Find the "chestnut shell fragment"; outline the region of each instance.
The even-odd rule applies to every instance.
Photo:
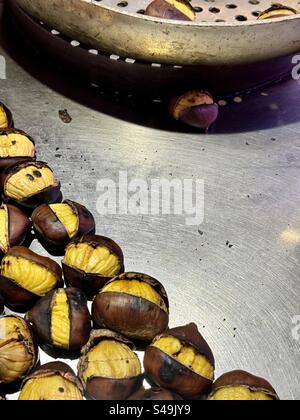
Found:
[[[211,387],[213,381],[203,377],[182,364],[170,356],[154,346],[150,345],[145,351],[144,364],[146,375],[156,384],[161,387],[177,393],[185,399],[200,397],[203,394]],[[159,337],[171,336],[194,347],[199,353],[205,356],[214,369],[215,367],[215,362],[213,354],[207,343],[199,332],[197,326],[192,323],[185,326],[169,329]]]
[[[118,379],[102,377],[98,376],[90,378],[85,385],[86,394],[88,398],[96,400],[125,400],[142,386],[145,375],[141,374],[136,376],[127,378]],[[82,354],[78,366],[78,375],[84,385],[85,382],[82,376],[84,371],[85,359],[89,351],[101,341],[107,339],[111,339],[125,344],[134,351],[135,347],[133,343],[125,337],[113,331],[103,329],[99,330],[93,330],[89,340],[85,347],[83,347],[81,352]]]
[[[112,277],[106,277],[99,274],[87,273],[75,267],[70,266],[62,260],[62,265],[65,281],[67,286],[78,288],[86,294],[89,300],[93,300],[94,296],[98,293],[100,289],[112,279]],[[119,245],[111,239],[103,236],[95,235],[85,235],[80,238],[76,239],[71,242],[73,244],[82,243],[86,243],[95,248],[101,246],[108,248],[110,252],[116,255],[120,261],[121,264],[120,273],[124,273],[124,257],[123,252]]]
[[[223,388],[234,387],[245,386],[254,392],[262,392],[269,396],[275,400],[280,400],[275,390],[270,383],[266,380],[262,378],[253,375],[245,371],[237,370],[226,373],[217,379],[214,383],[209,394],[208,399],[209,399],[219,390]]]
[[[92,319],[99,327],[112,329],[132,339],[144,341],[152,341],[153,338],[167,329],[170,315],[157,305],[143,298],[120,292],[106,292],[97,294],[92,306]],[[161,297],[168,309],[169,305],[167,294],[162,284],[157,280],[145,274],[139,273],[124,273],[108,282],[107,284],[120,280],[136,280],[147,283],[155,289]]]
[[[41,297],[24,288],[13,280],[2,275],[0,275],[0,292],[4,299],[6,305],[17,312],[24,312],[33,306]],[[54,261],[47,257],[43,257],[24,247],[17,246],[10,249],[6,256],[20,257],[42,266],[53,273],[57,280],[56,288],[62,286],[62,271],[59,265]]]
[[[26,156],[18,156],[3,158],[0,157],[0,171],[2,171],[12,166],[16,166],[18,164],[25,162],[35,161],[36,159],[36,153],[34,157]],[[26,136],[35,146],[35,142],[32,137],[22,130],[11,128],[7,128],[5,129],[0,129],[0,136],[3,135],[14,133],[16,134],[20,134]]]
[[[46,248],[56,248],[62,251],[60,255],[63,255],[65,247],[71,240],[65,227],[61,221],[60,221],[55,213],[48,204],[43,204],[34,210],[31,217],[32,219],[34,229],[40,241]],[[66,200],[62,203],[69,205],[77,216],[79,224],[77,232],[74,239],[86,234],[93,234],[95,231],[95,221],[93,215],[89,212],[87,208],[80,204],[70,200]]]
[[[193,20],[173,5],[164,0],[153,0],[148,6],[145,11],[145,15],[158,18],[174,20],[191,21]],[[178,2],[183,4],[191,13],[195,13],[193,8],[188,1],[184,0],[177,0]]]

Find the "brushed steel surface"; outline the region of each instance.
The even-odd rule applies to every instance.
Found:
[[[241,104],[232,103],[223,109],[213,134],[207,136],[196,133],[179,131],[165,123],[165,116],[159,104],[149,108],[131,108],[104,98],[95,90],[87,91],[58,73],[53,74],[46,64],[35,62],[31,57],[23,58],[21,67],[6,45],[0,52],[7,60],[7,80],[0,80],[0,98],[13,110],[16,126],[28,131],[36,140],[39,158],[50,163],[60,178],[65,196],[87,205],[95,214],[99,233],[116,239],[124,249],[127,269],[144,271],[160,279],[166,286],[171,301],[171,326],[196,321],[216,356],[217,376],[226,371],[238,368],[245,369],[269,379],[283,399],[300,399],[300,342],[292,338],[292,318],[300,313],[299,251],[300,235],[300,186],[299,179],[300,157],[300,84],[294,80],[269,89],[262,94],[247,96]],[[96,213],[96,184],[98,179],[107,178],[117,179],[119,170],[127,170],[130,177],[149,179],[157,177],[176,178],[199,178],[205,180],[205,222],[200,226],[186,226],[181,218],[165,217],[111,215],[103,217]],[[67,109],[73,119],[71,124],[64,124],[57,115],[60,109]],[[43,251],[38,245],[34,244],[33,249]],[[49,359],[42,353],[42,363]]]
[[[228,2],[224,0],[209,2],[194,1],[193,5],[203,8],[202,13],[197,13],[197,20],[193,22],[183,22],[152,18],[135,12],[146,7],[149,1],[129,0],[125,2],[114,0],[95,1],[79,0],[10,0],[17,1],[27,12],[76,40],[87,44],[103,51],[137,59],[142,59],[153,62],[192,65],[197,64],[214,65],[250,63],[283,56],[300,50],[300,15],[285,18],[257,21],[257,10],[262,11],[271,6],[270,0],[261,0],[258,5],[247,0],[232,2],[237,8],[227,8]],[[295,0],[289,0],[284,3],[299,10],[299,2]],[[219,13],[210,12],[218,7]],[[238,21],[241,17],[247,21]]]

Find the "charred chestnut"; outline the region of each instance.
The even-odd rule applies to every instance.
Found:
[[[160,400],[169,401],[182,400],[182,398],[177,394],[166,389],[156,388],[146,389],[142,387],[142,388],[128,398],[128,400],[136,400],[134,401],[143,400]]]
[[[213,354],[207,343],[199,332],[196,324],[191,324],[184,326],[170,329],[161,335],[155,338],[151,345],[146,350],[144,360],[145,373],[157,385],[177,393],[186,399],[198,397],[206,392],[212,385],[214,378],[215,363]]]
[[[2,260],[0,271],[0,292],[4,298],[5,304],[17,311],[27,309],[33,305],[39,299],[50,291],[61,285],[62,273],[60,266],[54,261],[49,258],[41,256],[24,247],[12,247]]]
[[[62,203],[52,204],[44,204],[35,209],[32,215],[33,226],[35,231],[39,238],[49,246],[64,250],[65,247],[72,239],[80,237],[85,234],[94,233],[95,229],[95,221],[93,215],[82,205],[70,200],[66,200]]]
[[[10,205],[2,205],[0,208],[0,258],[12,247],[21,245],[25,240],[28,233],[31,227],[31,223],[28,217],[18,208],[14,206]]]
[[[298,14],[298,12],[294,9],[290,7],[279,4],[274,4],[268,9],[264,11],[259,15],[258,19],[261,20],[280,18],[291,16]]]
[[[278,400],[279,398],[276,392],[268,381],[244,371],[233,371],[223,375],[213,384],[208,400],[270,400]]]
[[[219,113],[219,109],[218,104],[215,103],[211,94],[203,91],[188,91],[182,95],[173,97],[170,102],[169,110],[171,117],[193,127],[208,130],[211,125],[216,121]]]
[[[98,326],[114,330],[130,338],[145,341],[151,341],[156,335],[161,333],[167,329],[169,320],[169,304],[166,292],[162,284],[155,279],[147,275],[138,273],[125,273],[113,279],[107,283],[96,297],[92,306],[92,317],[94,321]]]
[[[71,368],[63,362],[53,362],[44,365],[38,368],[23,381],[19,400],[83,400],[83,390],[80,382]]]
[[[140,361],[134,351],[134,345],[124,337],[114,332],[107,330],[94,330],[91,334],[90,340],[82,350],[82,355],[79,362],[78,368],[79,376],[85,388],[88,397],[97,400],[124,400],[141,387],[143,380]]]
[[[38,301],[36,305],[27,313],[26,318],[32,326],[34,332],[38,338],[40,343],[53,348],[71,351],[77,351],[87,343],[91,329],[91,318],[88,310],[86,297],[80,290],[71,288],[59,289],[53,291]]]
[[[196,16],[195,12],[188,0],[153,0],[145,10],[145,15],[166,19],[177,20],[191,21],[195,20]]]
[[[35,144],[32,138],[22,131],[10,128],[12,129],[0,129],[0,170],[3,170],[11,166],[15,165],[24,161],[34,161],[36,157],[36,153]]]
[[[112,240],[108,238],[96,235],[84,235],[82,238],[74,240],[67,246],[64,259],[62,265],[66,284],[80,289],[84,291],[90,300],[91,300],[107,282],[117,275],[124,272],[124,257],[121,248]]]
[[[4,104],[0,102],[0,129],[4,129],[12,127],[13,123],[12,113],[11,112]]]
[[[24,378],[36,365],[38,361],[38,350],[35,344],[31,329],[25,320],[19,317],[10,315],[0,318],[0,384],[9,384]]]
[[[10,167],[3,171],[2,176],[2,181],[3,201],[15,203],[23,207],[33,209],[44,203],[53,203],[59,200],[61,194],[60,189],[60,182],[56,179],[54,174],[50,167],[45,162],[23,162],[23,163]]]

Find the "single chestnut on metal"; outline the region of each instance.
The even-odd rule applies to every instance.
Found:
[[[136,401],[143,400],[149,400],[147,401],[154,400],[173,401],[178,400],[182,400],[182,397],[181,397],[177,394],[166,389],[158,388],[144,389],[146,388],[142,387],[136,392],[127,399]]]
[[[167,330],[167,331],[155,338],[151,345],[145,350],[144,365],[146,375],[157,385],[177,393],[185,399],[199,397],[208,391],[212,384],[214,379],[215,363],[213,354],[209,346],[200,333],[196,325],[193,323],[187,325]]]
[[[5,384],[10,384],[27,376],[36,365],[39,359],[39,353],[30,327],[26,321],[20,317],[12,315],[0,317],[0,385]]]
[[[25,161],[35,161],[36,157],[36,152],[34,140],[28,135],[24,131],[11,128],[9,129],[0,129],[0,170],[2,171],[9,167]]]
[[[35,306],[26,314],[26,318],[30,323],[39,341],[39,343],[48,347],[72,352],[77,351],[86,344],[89,338],[91,330],[91,319],[87,304],[87,299],[83,292],[74,288],[70,288],[64,289],[60,288],[49,293],[37,302]]]
[[[190,126],[205,130],[207,131],[213,123],[217,120],[219,113],[219,106],[215,102],[213,97],[210,93],[203,91],[191,90],[181,95],[172,97],[169,106],[169,112],[172,118]]]
[[[101,330],[93,330],[90,338],[87,344],[82,350],[82,355],[79,362],[78,369],[78,374],[84,386],[87,397],[96,400],[125,400],[133,393],[142,386],[143,376],[140,362],[138,357],[134,351],[134,345],[129,340],[113,331],[103,329]]]
[[[297,10],[294,9],[288,6],[287,6],[280,4],[273,4],[271,7],[261,13],[258,17],[259,20],[263,20],[281,18],[291,16],[298,14]]]
[[[60,400],[68,400],[70,401],[83,400],[83,389],[79,380],[71,368],[67,364],[60,362],[51,362],[40,367],[35,370],[28,376],[24,380],[21,387],[21,391],[19,396],[19,400],[47,400],[51,401]]]
[[[80,237],[85,234],[95,233],[95,221],[93,215],[89,212],[87,208],[80,204],[70,200],[66,200],[62,203],[50,204],[43,204],[35,209],[31,216],[34,229],[40,241],[47,246],[62,250],[62,255],[67,244],[73,239]]]
[[[13,119],[11,111],[2,103],[0,101],[0,129],[11,128],[13,125]]]
[[[0,270],[0,292],[4,299],[5,304],[16,311],[22,311],[27,310],[35,304],[35,302],[52,290],[62,285],[62,271],[59,265],[54,261],[47,257],[43,257],[24,247],[17,246],[10,249],[2,260]]]
[[[247,372],[238,370],[236,371],[228,372],[215,381],[207,400],[253,400],[251,401],[260,400],[280,400],[276,392],[270,383],[264,379],[253,375]]]
[[[194,21],[196,17],[196,14],[194,9],[188,0],[153,0],[148,6],[145,11],[145,15],[160,18],[173,20]]]
[[[26,208],[33,209],[42,204],[48,204],[56,202],[61,199],[60,183],[56,178],[51,168],[45,162],[24,162],[7,168],[1,173],[2,197],[3,201],[7,203],[15,203],[20,206]]]
[[[85,235],[80,238],[74,240],[66,247],[64,259],[62,264],[66,285],[78,288],[84,291],[90,301],[93,298],[106,283],[114,277],[124,272],[124,258],[122,250],[117,243],[110,239],[102,236],[94,235]]]
[[[100,327],[111,329],[129,338],[144,341],[152,341],[155,336],[163,332],[167,329],[169,320],[169,304],[167,294],[162,284],[157,280],[145,274],[131,272],[122,274],[109,281],[101,290],[94,300],[92,307],[92,317],[94,322]]]
[[[18,246],[23,244],[31,228],[31,223],[28,217],[18,208],[14,206],[10,205],[2,205],[0,208],[0,258],[2,258],[4,254],[6,254],[11,247]]]

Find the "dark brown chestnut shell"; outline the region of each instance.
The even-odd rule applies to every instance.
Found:
[[[60,362],[50,362],[37,368],[29,375],[24,379],[21,386],[21,390],[28,381],[32,379],[41,378],[47,377],[55,375],[59,375],[63,378],[67,380],[77,386],[83,396],[84,391],[82,385],[80,381],[77,377],[72,369],[66,363]]]
[[[90,378],[86,384],[82,377],[88,352],[100,342],[105,339],[109,339],[123,343],[130,347],[134,352],[135,348],[134,344],[125,337],[115,332],[104,329],[100,330],[93,330],[89,340],[85,347],[81,351],[82,355],[78,365],[78,375],[84,385],[87,397],[96,400],[125,400],[142,386],[144,375],[142,374],[132,377],[120,379],[102,377],[98,376]]]
[[[21,286],[17,284],[14,280],[1,275],[0,276],[0,292],[4,299],[5,305],[17,312],[24,312],[33,306],[41,297],[25,289]],[[62,271],[59,265],[54,261],[47,257],[43,257],[24,247],[17,246],[10,249],[6,255],[9,256],[24,258],[44,267],[55,275],[57,282],[56,287],[60,287],[62,284]]]
[[[5,195],[5,187],[6,183],[10,176],[11,176],[27,166],[35,166],[38,170],[47,167],[51,169],[45,162],[29,162],[24,162],[17,165],[6,168],[1,174],[2,198],[3,202],[10,204],[15,204],[22,208],[32,210],[39,206],[43,204],[50,204],[62,201],[61,186],[59,181],[52,186],[48,187],[41,191],[25,198],[21,200],[14,200],[9,197]]]
[[[80,289],[86,294],[89,300],[93,300],[94,296],[98,293],[100,289],[112,279],[112,277],[107,277],[97,274],[87,273],[75,267],[70,266],[63,261],[62,265],[65,281],[67,285]],[[86,243],[95,248],[103,246],[109,249],[111,253],[115,254],[121,262],[120,274],[124,272],[124,257],[123,252],[119,245],[111,239],[103,236],[95,235],[85,235],[80,238],[74,240],[70,243]]]
[[[14,206],[10,205],[1,205],[0,209],[5,209],[7,216],[6,215],[7,225],[7,229],[9,248],[22,245],[25,241],[28,233],[29,233],[31,226],[31,222],[27,216],[27,215],[23,213],[20,209]],[[1,242],[0,245],[0,260],[5,253],[5,250],[1,248]]]
[[[6,114],[7,122],[7,128],[9,128],[13,127],[13,118],[12,113],[8,107],[4,104],[1,101],[0,104],[0,108],[1,106]]]
[[[280,400],[275,390],[269,382],[262,378],[253,375],[245,371],[237,370],[226,373],[216,380],[213,385],[209,394],[208,399],[212,398],[215,393],[221,389],[225,388],[234,387],[246,387],[250,390],[254,392],[262,392],[269,396],[275,400]]]
[[[0,295],[0,315],[2,315],[4,311],[4,300],[1,294]]]
[[[158,388],[145,389],[143,387],[129,397],[128,400],[139,401],[154,401],[156,400],[169,401],[184,400],[179,395],[166,389]]]
[[[67,296],[69,308],[70,328],[69,348],[68,351],[77,351],[86,344],[89,339],[91,328],[91,319],[87,304],[86,296],[80,290],[73,288],[64,289]],[[56,289],[49,293],[38,301],[34,307],[26,314],[26,318],[32,326],[33,330],[39,341],[39,343],[45,345],[50,348],[55,348],[51,334],[51,326],[52,310],[55,296],[59,289]]]
[[[170,315],[157,305],[143,298],[119,292],[108,292],[100,293],[96,296],[92,306],[92,318],[97,326],[114,330],[130,338],[148,342],[153,340],[153,338],[167,329]],[[128,280],[126,281],[137,280],[149,284],[159,293],[167,308],[169,308],[169,303],[166,291],[161,283],[157,280],[145,274],[140,273],[128,272],[116,277],[106,284],[120,280]]]
[[[61,255],[63,255],[65,247],[71,240],[65,227],[48,204],[42,204],[33,211],[31,218],[32,218],[33,226],[37,236],[42,243],[46,245],[47,249],[52,247],[61,250]],[[93,215],[89,212],[87,208],[80,204],[70,200],[64,200],[63,203],[69,205],[78,218],[78,229],[74,238],[77,238],[87,234],[93,234],[95,231],[95,221]]]
[[[36,160],[36,153],[34,157],[26,156],[0,158],[0,171],[2,171],[12,166],[14,166],[23,162],[31,162]],[[30,136],[25,132],[24,131],[12,128],[8,128],[6,129],[0,129],[0,136],[3,135],[15,133],[16,134],[20,134],[26,136],[35,146],[35,143],[32,137]]]
[[[145,350],[144,365],[146,375],[157,385],[179,394],[185,399],[189,399],[199,397],[207,392],[214,382],[207,379],[196,373],[156,347],[151,345]],[[184,343],[191,345],[201,354],[205,356],[214,369],[215,367],[215,361],[211,350],[207,343],[199,332],[197,326],[192,323],[185,326],[170,329],[160,336],[155,339],[165,336],[171,336],[175,337]]]
[[[145,11],[145,15],[153,17],[173,20],[192,21],[189,17],[173,5],[164,0],[153,0],[148,6]],[[180,3],[184,4],[185,7],[189,9],[192,14],[195,11],[188,1],[184,0],[176,0]]]

